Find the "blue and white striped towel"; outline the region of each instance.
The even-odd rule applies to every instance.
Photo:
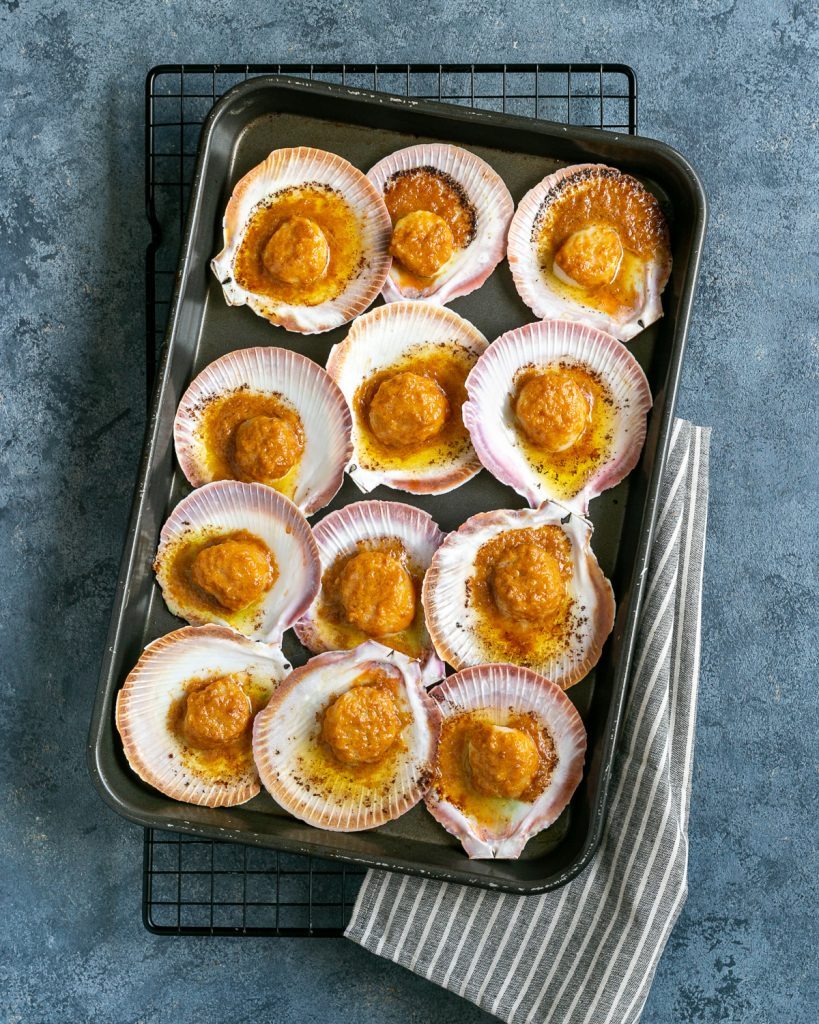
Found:
[[[564,887],[544,896],[521,897],[376,871],[367,874],[346,935],[371,951],[389,958],[472,1001],[507,1022],[563,1024],[630,1024],[640,1017],[660,955],[687,895],[687,832],[699,666],[702,574],[707,511],[709,430],[678,420],[674,424],[628,701],[613,775],[608,819],[600,847],[588,869]]]

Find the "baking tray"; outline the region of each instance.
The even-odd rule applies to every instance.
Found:
[[[519,893],[545,892],[563,884],[588,864],[602,833],[611,767],[622,712],[656,510],[657,493],[665,459],[705,227],[706,198],[694,171],[680,155],[661,143],[598,131],[285,77],[259,77],[234,87],[213,108],[202,133],[166,342],[153,400],[89,738],[89,763],[97,788],[112,807],[129,819],[150,827],[171,829]],[[293,348],[324,362],[331,346],[345,335],[345,329],[307,338],[272,327],[248,310],[226,307],[208,260],[221,246],[221,216],[234,183],[274,147],[311,144],[340,153],[364,170],[394,149],[424,140],[445,140],[468,146],[499,170],[517,201],[539,179],[564,163],[608,161],[638,176],[659,196],[671,223],[674,269],[664,296],[665,317],[629,345],[648,375],[655,401],[641,462],[627,480],[592,503],[593,545],[604,571],[612,581],[619,606],[614,629],[595,672],[569,691],[585,721],[589,736],[586,772],[569,808],[552,827],[532,840],[518,861],[468,861],[458,844],[421,807],[377,830],[347,834],[321,832],[287,816],[265,793],[240,808],[210,809],[175,803],[143,784],[127,767],[113,722],[115,694],[146,643],[181,624],[166,611],[150,568],[165,517],[188,489],[174,462],[172,428],[176,405],[189,381],[206,364],[230,349],[266,343]],[[455,529],[467,516],[488,508],[522,506],[518,495],[485,473],[450,495],[417,499],[379,488],[371,496],[407,500],[431,512],[444,530]],[[506,264],[477,292],[451,304],[490,338],[533,318],[516,294]],[[313,519],[362,496],[348,480],[333,503]],[[288,635],[284,653],[297,665],[307,654]]]

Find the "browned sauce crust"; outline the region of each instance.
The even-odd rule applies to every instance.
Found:
[[[314,306],[336,298],[361,268],[363,256],[358,221],[342,195],[325,186],[310,184],[281,190],[254,211],[235,258],[234,273],[237,283],[248,291],[288,305]]]

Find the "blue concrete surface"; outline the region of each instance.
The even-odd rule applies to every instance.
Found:
[[[621,60],[634,66],[640,79],[640,130],[677,146],[699,169],[710,197],[712,217],[679,412],[714,428],[701,698],[691,819],[690,897],[658,972],[644,1020],[650,1024],[712,1022],[814,1024],[817,1018],[816,705],[817,362],[816,111],[819,40],[816,8],[804,2],[709,0],[621,3],[614,0],[401,3],[396,0],[357,3],[101,2],[89,0],[4,0],[0,5],[0,233],[2,598],[0,800],[0,1019],[7,1022],[157,1021],[478,1022],[488,1016],[345,941],[160,940],[143,932],[139,919],[141,833],[104,808],[86,776],[84,742],[143,429],[142,253],[148,236],[142,210],[142,80],[148,66],[165,61],[371,60]]]

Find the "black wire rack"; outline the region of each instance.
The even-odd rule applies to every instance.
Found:
[[[149,73],[146,83],[145,168],[146,209],[152,235],[146,258],[146,376],[149,396],[165,332],[202,123],[217,99],[236,83],[261,75],[280,74],[572,124],[634,134],[637,130],[637,84],[633,69],[621,64],[537,64],[433,64],[373,65],[351,64],[191,65],[159,66]],[[364,871],[334,862],[156,830],[146,829],[144,840],[143,883],[143,919],[147,929],[158,934],[320,937],[340,936],[348,920]]]

